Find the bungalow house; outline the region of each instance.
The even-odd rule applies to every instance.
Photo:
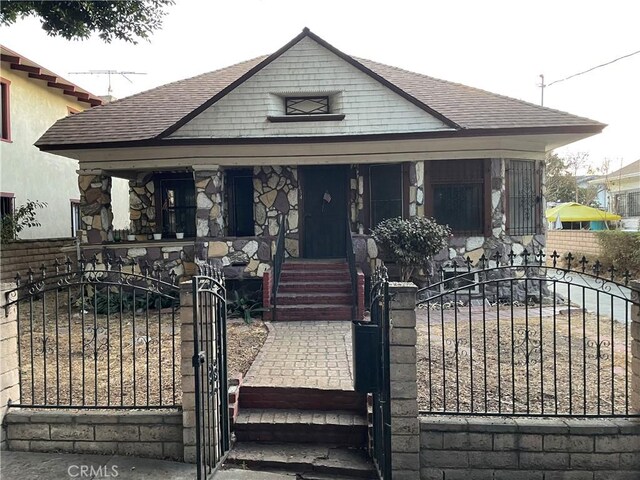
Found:
[[[455,235],[439,259],[479,258],[484,253],[537,250],[544,245],[543,160],[547,151],[601,132],[605,125],[595,121],[510,98],[347,55],[306,29],[275,53],[148,91],[60,120],[36,142],[40,150],[79,160],[83,238],[86,252],[96,251],[161,265],[181,272],[197,258],[213,259],[225,267],[227,278],[269,277],[276,254],[276,240],[281,229],[288,264],[302,264],[301,271],[314,270],[304,260],[330,259],[318,269],[345,257],[353,242],[356,264],[367,274],[379,253],[369,230],[385,217],[427,215],[451,226]],[[130,219],[136,242],[114,244],[109,211],[111,177],[129,179]],[[162,233],[163,240],[148,241],[150,233]],[[313,273],[301,280],[320,282],[321,277]]]

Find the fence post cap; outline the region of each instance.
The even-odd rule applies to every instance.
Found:
[[[630,280],[629,283],[629,288],[636,291],[640,292],[640,279],[636,279],[638,280]]]
[[[389,282],[389,288],[394,290],[395,291],[401,291],[399,292],[405,291],[409,292],[410,291],[417,291],[418,287],[412,282]]]

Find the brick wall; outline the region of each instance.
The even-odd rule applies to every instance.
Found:
[[[547,262],[550,266],[552,261],[549,256],[555,249],[561,257],[565,255],[569,252],[583,254],[593,258],[595,260],[600,254],[600,246],[596,237],[596,232],[576,230],[549,230],[547,232],[545,253],[547,253]]]
[[[5,417],[6,431],[10,450],[17,451],[51,452],[131,455],[140,457],[179,460],[183,459],[182,426],[182,413],[178,411],[173,412],[105,411],[84,411],[80,413],[64,411],[40,411],[25,409],[11,409]]]
[[[1,245],[0,250],[1,277],[2,281],[13,281],[17,272],[24,276],[30,266],[35,272],[43,263],[47,266],[51,266],[56,258],[63,262],[69,255],[74,262],[76,255],[74,248],[74,239],[70,238],[62,238],[64,239],[40,240],[22,240]]]
[[[535,480],[569,478],[599,480],[640,479],[640,421],[629,419],[595,419],[525,418],[441,416],[420,417],[420,480],[446,480],[464,478],[479,478],[504,479],[523,478]]]

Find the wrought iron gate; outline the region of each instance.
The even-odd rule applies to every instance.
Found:
[[[193,277],[194,356],[193,361],[195,380],[196,438],[197,480],[208,478],[221,464],[230,448],[230,429],[228,412],[226,346],[226,293],[223,276],[220,271],[204,264],[200,269],[199,275]]]
[[[378,376],[378,391],[373,393],[373,448],[372,455],[381,480],[391,480],[391,419],[390,396],[389,320],[389,298],[388,277],[386,269],[383,265],[377,268],[372,276],[371,299],[370,307],[371,317],[371,323],[378,325],[380,333],[379,337]]]

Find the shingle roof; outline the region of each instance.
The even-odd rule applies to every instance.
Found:
[[[608,174],[608,178],[613,179],[616,177],[624,177],[629,176],[640,175],[640,159],[639,159],[613,172]]]
[[[459,84],[442,80],[364,59],[349,57],[305,29],[303,33],[272,55],[259,57],[218,70],[168,84],[59,120],[35,144],[45,149],[75,145],[154,140],[171,131],[206,107],[234,83],[251,74],[274,59],[307,35],[357,67],[374,76],[418,105],[442,118],[457,129],[470,130],[513,129],[561,127],[590,127],[595,132],[601,130],[605,125],[596,121]]]

